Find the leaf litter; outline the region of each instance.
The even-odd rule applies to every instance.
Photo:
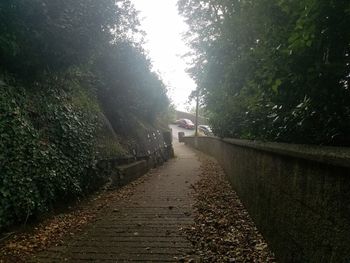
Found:
[[[225,175],[222,169],[215,161],[206,158],[202,163],[200,180],[196,184],[192,185],[195,202],[194,205],[194,224],[183,229],[193,246],[199,262],[220,262],[239,263],[244,262],[265,263],[276,262],[273,254],[269,249],[268,245],[257,229],[254,223],[236,193],[232,188]]]
[[[142,183],[150,177],[154,171],[152,171],[125,186],[119,189],[109,190],[105,189],[78,203],[69,208],[63,213],[53,215],[40,222],[35,225],[28,227],[10,235],[5,239],[0,241],[0,263],[25,262],[37,253],[53,246],[59,246],[72,237],[79,234],[87,225],[93,222],[110,207],[113,203],[130,198],[133,194],[136,186]],[[117,208],[113,212],[118,213]]]

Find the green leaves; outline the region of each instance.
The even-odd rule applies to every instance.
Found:
[[[15,0],[11,1],[0,1],[0,192],[0,231],[11,224],[23,222],[28,215],[36,215],[49,210],[58,202],[70,200],[96,189],[106,180],[107,172],[99,173],[96,167],[97,152],[96,137],[104,142],[100,145],[109,149],[113,158],[127,154],[119,142],[115,132],[129,137],[131,130],[142,125],[141,119],[148,124],[155,124],[167,108],[169,103],[164,85],[156,73],[151,71],[151,64],[140,44],[139,23],[136,12],[129,0],[75,0],[54,1],[48,0]],[[102,129],[100,121],[105,115],[110,119],[103,121],[109,126],[104,128],[112,134],[109,142],[97,134],[97,130]],[[132,136],[137,137],[137,130]],[[5,85],[2,79],[11,86]],[[125,126],[130,125],[129,131]]]
[[[118,121],[114,121],[115,117],[122,111],[132,114],[151,123],[156,122],[158,117],[163,113],[167,111],[169,101],[166,95],[166,88],[158,75],[151,71],[151,64],[143,49],[136,47],[131,42],[124,42],[108,48],[96,62],[94,66],[94,70],[102,84],[98,88],[99,97],[102,103],[102,106],[113,125],[118,126]],[[124,115],[119,118],[125,118]]]
[[[23,222],[27,216],[49,210],[56,201],[69,200],[82,194],[92,178],[87,177],[87,169],[93,166],[94,160],[94,138],[97,126],[96,115],[93,111],[87,112],[87,108],[80,108],[75,104],[70,103],[69,97],[74,97],[75,93],[68,93],[64,92],[52,82],[50,88],[46,87],[41,91],[28,94],[22,88],[0,85],[0,150],[1,154],[0,159],[0,215],[0,229],[17,222]],[[65,83],[70,86],[69,81]]]
[[[114,0],[102,0],[98,1],[88,0],[66,0],[62,1],[38,0],[29,1],[13,0],[13,1],[0,1],[0,69],[8,71],[24,81],[36,81],[43,72],[62,71],[71,66],[89,63],[91,58],[96,56],[118,38],[118,40],[125,40],[129,38],[133,38],[138,31],[138,22],[135,11],[128,0],[119,1],[117,6]]]
[[[278,89],[282,83],[281,79],[277,79],[273,85],[272,88],[272,89],[276,94],[278,91]]]
[[[190,26],[191,35],[197,37],[189,39],[194,50],[194,62],[190,71],[200,88],[207,110],[211,112],[211,122],[215,133],[220,136],[300,143],[343,145],[350,145],[350,108],[349,104],[350,98],[349,87],[350,79],[350,32],[347,28],[350,23],[350,2],[345,0],[306,0],[300,1],[278,0],[247,1],[181,0],[179,4],[179,10],[186,18]],[[218,6],[220,15],[220,24],[215,16],[207,15],[211,13],[210,5]],[[212,25],[217,31],[204,30],[204,26]]]

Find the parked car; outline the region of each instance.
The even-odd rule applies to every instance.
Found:
[[[203,133],[207,136],[212,136],[213,134],[211,128],[207,125],[198,125],[198,130]]]
[[[187,119],[179,119],[181,120],[177,120],[176,122],[180,128],[181,127],[182,127],[186,129],[194,129],[195,127],[195,126],[191,120]]]

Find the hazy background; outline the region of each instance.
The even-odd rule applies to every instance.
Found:
[[[140,10],[141,25],[142,29],[147,33],[145,47],[149,52],[150,57],[152,60],[155,71],[159,72],[164,82],[167,86],[169,90],[168,94],[178,110],[185,110],[186,103],[190,94],[196,87],[194,82],[185,71],[186,65],[186,61],[182,56],[187,53],[189,49],[183,40],[182,34],[186,31],[188,27],[178,13],[176,4],[178,0],[154,0],[150,1],[140,0],[132,0],[137,10]]]

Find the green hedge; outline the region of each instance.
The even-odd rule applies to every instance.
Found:
[[[76,93],[55,87],[46,87],[42,89],[30,90],[19,87],[10,87],[1,82],[0,87],[0,187],[0,230],[11,224],[23,222],[30,216],[39,214],[49,210],[56,202],[70,200],[90,190],[100,178],[96,178],[96,173],[92,172],[95,160],[94,147],[94,139],[96,130],[98,126],[96,109],[77,103]],[[75,83],[65,83],[69,86]]]

